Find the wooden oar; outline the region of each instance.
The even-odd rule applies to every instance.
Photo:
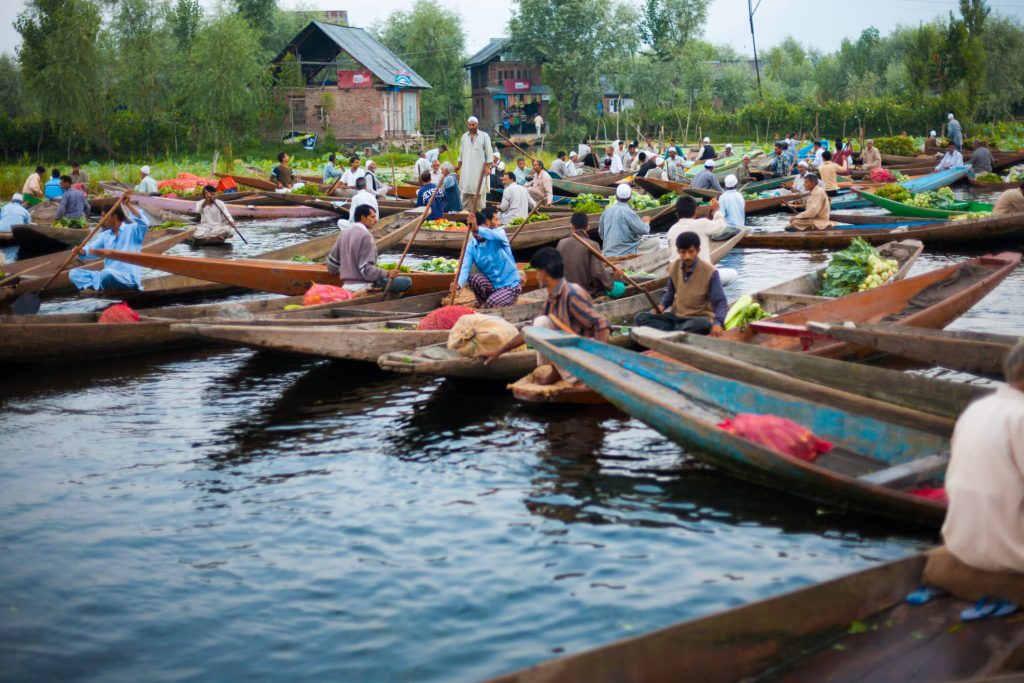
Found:
[[[520,147],[500,130],[496,131],[516,149],[523,154],[529,158],[533,161],[537,161],[538,160]]]
[[[226,213],[216,198],[215,196],[213,199],[213,203],[221,215],[229,224],[238,236],[242,239],[243,243],[248,244],[247,241],[239,230],[234,222]]]
[[[538,202],[528,215],[522,224],[519,225],[516,230],[513,234],[509,239],[509,243],[510,247],[518,235],[529,222],[530,218],[537,212],[541,205]]]
[[[12,310],[15,315],[28,315],[38,313],[41,306],[41,295],[56,279],[64,269],[68,267],[75,258],[103,226],[106,221],[122,203],[126,196],[122,194],[89,233],[81,243],[73,248],[70,255],[54,273],[38,292],[28,292],[21,295],[13,304]]]
[[[14,274],[7,276],[0,280],[0,287],[10,282],[19,278],[24,275],[35,271],[48,265],[44,263],[32,267],[25,270],[19,273]]]
[[[413,244],[416,237],[427,215],[429,215],[433,204],[438,195],[440,188],[435,188],[435,191],[428,201],[422,213],[416,220],[415,228],[413,229],[400,258],[392,272],[399,274],[402,265]],[[390,293],[390,282],[388,282],[382,299],[386,299]]]
[[[585,239],[574,231],[572,233],[572,237],[579,241],[582,245],[603,262],[614,270],[620,272],[630,285],[642,291],[651,304],[653,308],[657,309],[659,305],[651,294],[637,283],[621,269],[613,263],[601,252],[595,248]]]
[[[461,272],[470,237],[471,238],[472,232],[471,227],[467,225],[466,235],[461,248],[460,255],[453,280],[450,286],[450,300],[454,302],[456,293],[459,275]],[[477,197],[482,189],[483,182],[487,174],[489,164],[485,162],[483,165],[477,187]],[[475,223],[475,212],[469,211],[473,214],[472,219]]]

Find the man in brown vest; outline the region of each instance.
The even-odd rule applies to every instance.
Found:
[[[668,284],[659,306],[650,313],[641,313],[636,316],[636,324],[666,331],[685,331],[718,337],[723,333],[724,320],[728,312],[728,305],[717,270],[713,266],[699,258],[700,238],[695,232],[683,232],[676,237],[675,246],[680,257],[670,265]]]

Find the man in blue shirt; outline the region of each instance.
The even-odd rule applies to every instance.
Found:
[[[515,304],[522,292],[520,276],[506,232],[500,225],[497,211],[490,206],[475,215],[470,214],[468,224],[471,235],[457,280],[451,287],[452,294],[468,283],[476,298],[480,308],[496,308]],[[470,274],[473,265],[478,272]]]
[[[73,186],[71,176],[63,176],[60,180],[64,194],[62,198],[55,217],[55,221],[62,218],[75,219],[87,218],[89,212],[91,208],[86,195],[83,191]]]
[[[13,225],[31,224],[31,217],[28,211],[23,204],[23,196],[19,193],[15,193],[12,197],[11,201],[0,210],[0,233],[11,233]]]
[[[738,182],[736,175],[728,174],[724,181],[726,191],[718,197],[718,203],[723,213],[726,223],[730,226],[736,228],[743,228],[745,225],[745,201],[742,194],[736,190]]]
[[[628,203],[632,195],[632,188],[623,182],[616,187],[616,201],[610,203],[601,216],[599,223],[599,233],[603,246],[603,253],[607,256],[624,256],[660,249],[660,240],[656,237],[648,237],[650,233],[650,217],[640,218]]]
[[[426,206],[436,192],[437,197],[433,202],[428,219],[435,220],[442,218],[445,208],[445,192],[443,188],[440,188],[431,181],[431,174],[428,170],[421,174],[420,178],[422,186],[417,192],[416,207]]]
[[[343,172],[338,169],[336,165],[337,155],[333,153],[329,155],[328,161],[323,170],[323,184],[332,184],[336,180],[342,177]]]
[[[59,169],[53,169],[51,173],[51,178],[45,183],[44,190],[44,196],[48,199],[58,199],[62,197],[64,192],[60,182],[60,173]]]
[[[131,191],[125,191],[123,203],[108,218],[104,228],[81,252],[80,258],[83,262],[97,257],[91,252],[100,249],[108,249],[140,253],[145,236],[149,226],[149,221],[142,210],[130,205]],[[141,289],[141,267],[112,259],[105,259],[103,270],[93,271],[81,268],[72,269],[69,273],[70,281],[80,290]]]

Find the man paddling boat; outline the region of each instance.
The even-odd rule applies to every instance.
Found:
[[[946,170],[950,170],[958,167],[964,165],[962,153],[957,149],[953,142],[950,142],[945,153],[935,169],[936,172]]]
[[[84,262],[95,258],[91,252],[100,249],[107,249],[140,253],[145,236],[150,224],[144,212],[131,205],[132,190],[126,190],[121,205],[109,215],[102,231],[82,249],[79,259]],[[69,275],[72,284],[81,291],[129,290],[141,290],[141,267],[112,259],[105,259],[103,270],[94,271],[78,268],[70,270]]]
[[[806,200],[805,210],[791,217],[787,231],[824,230],[832,226],[830,219],[830,202],[826,192],[818,177],[814,174],[808,173],[804,178],[804,190],[810,194]]]
[[[701,239],[695,232],[683,232],[675,238],[675,248],[679,257],[669,266],[669,280],[660,304],[653,311],[640,313],[636,317],[636,324],[666,331],[685,331],[718,337],[723,333],[725,317],[728,313],[728,304],[722,286],[719,274],[715,267],[700,257]]]
[[[383,290],[386,285],[389,292],[400,293],[409,289],[413,285],[411,277],[399,275],[397,270],[385,270],[377,267],[377,249],[370,231],[377,222],[377,212],[368,204],[362,204],[353,213],[351,226],[342,231],[327,258],[327,271],[332,274],[337,274],[343,287],[349,291],[358,292],[370,289]]]
[[[226,240],[231,238],[233,234],[231,225],[233,220],[226,205],[215,196],[216,188],[212,185],[206,185],[203,189],[203,199],[196,203],[195,210],[200,216],[199,226],[194,234],[195,239],[221,239]]]
[[[570,220],[573,234],[559,241],[556,248],[563,260],[564,276],[569,282],[582,286],[592,298],[607,295],[618,298],[625,292],[625,284],[615,281],[596,254],[579,241],[582,240],[591,245],[595,251],[600,252],[600,246],[588,238],[589,219],[585,213],[574,212]]]
[[[457,289],[469,285],[480,308],[495,308],[515,304],[522,292],[522,284],[506,231],[502,228],[496,211],[489,206],[468,218],[468,229],[471,233],[457,280],[452,284],[451,291],[454,299]],[[477,272],[470,274],[474,266]]]

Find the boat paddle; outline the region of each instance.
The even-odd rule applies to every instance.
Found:
[[[604,263],[615,271],[620,272],[625,280],[632,286],[643,292],[651,304],[653,308],[657,309],[659,305],[654,298],[651,293],[642,287],[622,270],[608,259],[603,253],[598,250],[574,230],[571,236],[578,241],[589,251],[600,259]]]
[[[527,157],[533,161],[537,161],[537,159],[520,147],[499,129],[498,128],[498,133],[516,149]]]
[[[26,274],[40,269],[46,266],[46,263],[37,265],[15,274],[9,275],[0,280],[0,287],[10,282],[16,280]]]
[[[97,233],[108,219],[125,200],[126,195],[122,194],[106,213],[102,216],[99,222],[91,230],[82,242],[73,248],[69,256],[42,287],[38,292],[27,292],[18,297],[12,306],[12,310],[15,315],[30,315],[38,313],[41,306],[41,295],[56,279],[63,270],[69,266],[74,259]]]
[[[432,205],[438,195],[436,187],[434,192],[431,196],[424,208],[423,212],[416,218],[416,224],[408,240],[401,256],[395,267],[392,271],[397,276],[400,272],[403,263],[412,246],[417,235],[427,215],[430,214]],[[383,300],[386,300],[390,292],[390,282],[388,282],[384,291]]]
[[[226,220],[238,236],[242,239],[243,243],[248,244],[248,242],[239,230],[233,220],[229,217],[216,198],[217,197],[212,197],[212,202],[224,220]]]
[[[453,280],[450,286],[450,301],[454,305],[458,283],[459,275],[461,272],[469,241],[473,233],[472,226],[467,224],[467,228],[466,235],[461,248],[460,255]],[[488,175],[488,168],[490,164],[485,161],[482,167],[481,172],[476,190],[476,197],[479,197],[485,177]],[[476,219],[475,212],[471,209],[469,212],[469,220],[475,224]]]

